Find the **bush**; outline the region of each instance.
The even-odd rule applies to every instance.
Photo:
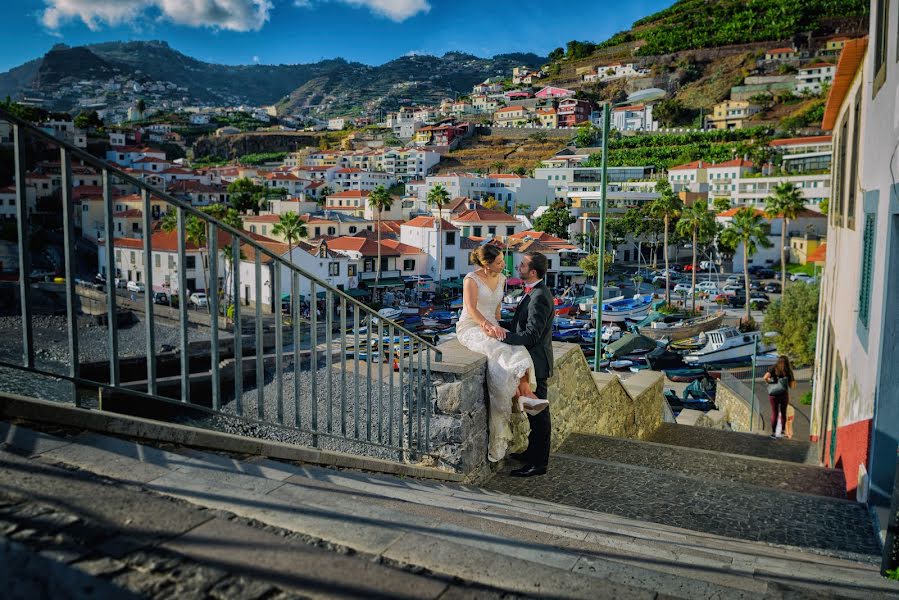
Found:
[[[802,396],[799,401],[801,405],[811,405],[812,403],[812,392],[810,391],[806,391]]]
[[[781,299],[771,303],[766,313],[763,325],[763,331],[777,333],[775,340],[778,353],[788,355],[795,365],[800,367],[812,364],[815,354],[818,313],[819,289],[817,284],[809,285],[788,285]]]

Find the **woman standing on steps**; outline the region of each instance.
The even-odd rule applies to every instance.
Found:
[[[533,362],[529,352],[524,346],[509,345],[502,342],[508,332],[499,325],[502,298],[504,293],[505,277],[502,273],[505,265],[502,249],[492,245],[482,245],[472,253],[472,261],[478,268],[465,276],[463,287],[463,310],[456,327],[458,341],[467,348],[487,357],[487,382],[489,395],[488,412],[489,441],[488,448],[488,459],[494,462],[501,460],[505,455],[511,436],[511,413],[514,402],[517,410],[535,414],[549,406],[547,401],[536,397],[533,390],[536,385]]]
[[[789,388],[794,387],[796,383],[789,359],[784,355],[780,355],[776,363],[764,374],[764,379],[767,384],[771,413],[772,438],[779,439],[783,437],[786,429],[787,415],[787,407],[789,403]]]

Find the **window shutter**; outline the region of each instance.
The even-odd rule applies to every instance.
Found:
[[[873,270],[874,250],[876,217],[876,213],[866,213],[863,236],[862,259],[860,283],[859,288],[859,318],[864,326],[867,328],[869,324],[871,291]]]

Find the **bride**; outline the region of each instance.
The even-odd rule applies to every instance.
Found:
[[[502,342],[507,331],[498,324],[505,285],[505,277],[502,273],[505,264],[502,250],[492,245],[482,245],[472,253],[472,262],[479,267],[465,276],[463,288],[463,310],[456,327],[458,341],[470,350],[487,356],[487,381],[489,396],[488,415],[489,438],[488,457],[490,461],[495,462],[503,459],[512,436],[511,417],[513,402],[519,412],[524,411],[530,414],[537,414],[549,405],[547,401],[536,397],[532,390],[536,385],[533,363],[530,354],[524,346],[513,346]]]

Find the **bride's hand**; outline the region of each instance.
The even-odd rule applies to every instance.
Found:
[[[505,339],[507,330],[498,325],[494,325],[489,328],[492,336],[501,341]]]

